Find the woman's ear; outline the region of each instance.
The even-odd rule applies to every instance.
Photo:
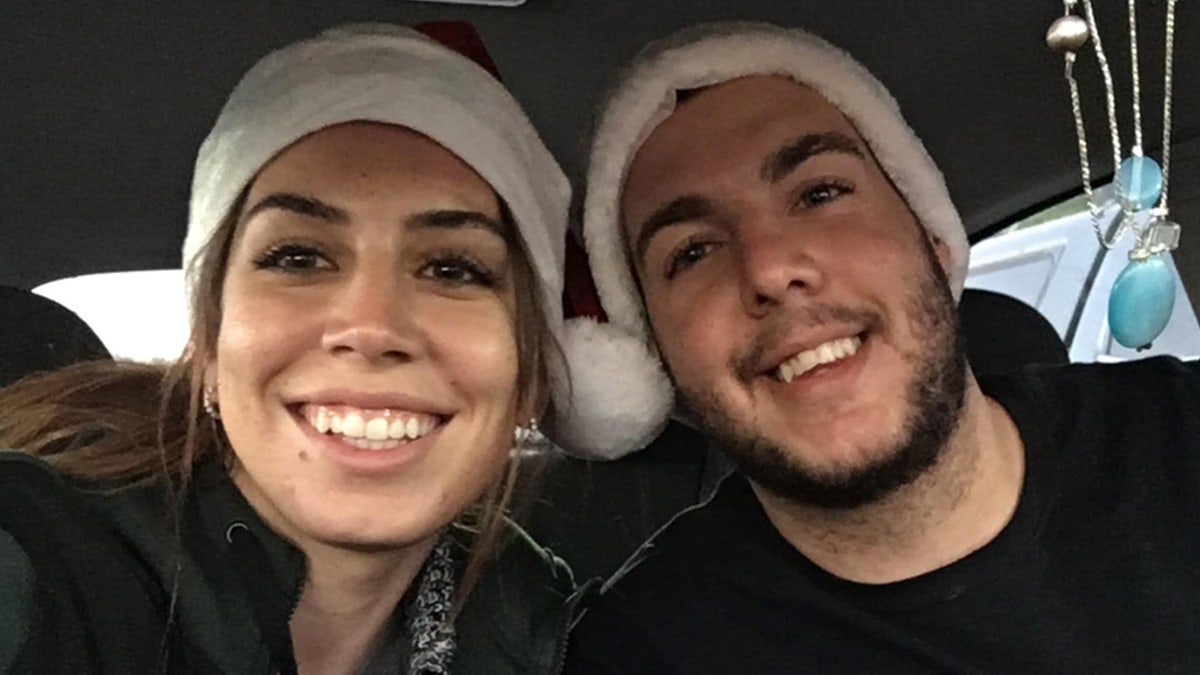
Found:
[[[545,402],[545,397],[532,392],[523,396],[519,397],[516,409],[515,426],[520,427],[529,427],[531,420],[536,422],[540,427],[543,423],[544,416],[547,412],[547,406]]]
[[[206,358],[201,377],[201,387],[203,391],[215,393],[218,385],[218,375],[217,360],[214,354]]]

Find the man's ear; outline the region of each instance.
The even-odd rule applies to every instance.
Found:
[[[953,267],[953,255],[949,245],[942,239],[931,234],[929,236],[937,258],[944,273],[949,276]]]

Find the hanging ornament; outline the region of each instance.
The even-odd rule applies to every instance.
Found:
[[[1115,281],[1109,298],[1108,313],[1110,332],[1116,341],[1129,348],[1140,349],[1148,348],[1156,337],[1162,333],[1170,319],[1175,301],[1175,281],[1172,269],[1162,255],[1154,255],[1140,260],[1132,261],[1124,268]]]
[[[1162,171],[1157,162],[1143,155],[1136,154],[1123,160],[1118,171],[1122,192],[1120,196],[1129,210],[1140,211],[1150,208],[1158,202],[1162,193],[1163,179]]]
[[[1117,342],[1129,348],[1142,350],[1149,347],[1154,339],[1163,332],[1169,322],[1174,308],[1176,291],[1175,274],[1164,255],[1178,246],[1180,228],[1178,224],[1166,220],[1156,213],[1144,239],[1138,243],[1130,254],[1130,261],[1118,276],[1110,294],[1108,312],[1110,332]]]
[[[1048,46],[1063,54],[1078,142],[1083,185],[1095,233],[1105,249],[1113,248],[1127,232],[1133,231],[1136,241],[1129,255],[1130,261],[1115,281],[1109,298],[1108,317],[1110,332],[1118,343],[1133,349],[1147,349],[1168,325],[1174,307],[1176,288],[1174,270],[1164,256],[1179,245],[1180,226],[1168,219],[1167,201],[1169,180],[1172,76],[1176,0],[1167,0],[1164,82],[1162,166],[1143,153],[1136,13],[1136,0],[1128,0],[1132,78],[1132,103],[1134,138],[1130,156],[1121,161],[1121,145],[1117,123],[1113,81],[1097,27],[1091,0],[1082,0],[1087,20],[1072,13],[1079,0],[1064,0],[1064,14],[1051,25],[1046,37]],[[1077,53],[1090,39],[1104,80],[1109,127],[1113,151],[1115,193],[1120,212],[1110,233],[1106,235],[1101,225],[1101,209],[1094,196],[1091,184],[1088,150],[1078,87],[1073,71]],[[1149,209],[1149,218],[1141,214]],[[1139,227],[1139,219],[1147,223]]]
[[[1046,41],[1050,48],[1061,53],[1068,52],[1074,52],[1081,48],[1088,41],[1089,31],[1087,23],[1080,17],[1068,13],[1053,22],[1047,32]]]

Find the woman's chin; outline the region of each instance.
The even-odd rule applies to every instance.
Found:
[[[324,518],[319,522],[302,524],[298,522],[301,539],[326,547],[365,553],[385,553],[411,549],[420,545],[432,543],[449,522],[371,522],[357,516],[334,519]],[[301,549],[305,549],[305,541],[296,542]]]
[[[277,496],[243,488],[243,492],[253,507],[270,527],[308,554],[310,547],[332,547],[352,551],[379,552],[405,549],[435,537],[454,519],[455,513],[438,507],[437,500],[396,499],[396,495],[377,495],[316,488],[305,490],[298,485],[294,491]]]

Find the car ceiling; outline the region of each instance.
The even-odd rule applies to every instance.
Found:
[[[462,18],[475,24],[502,74],[570,175],[580,173],[586,128],[614,70],[647,41],[686,24],[708,20],[755,19],[810,28],[856,55],[890,87],[944,172],[969,229],[978,239],[1018,214],[1079,189],[1079,167],[1061,59],[1043,46],[1046,26],[1063,11],[1059,0],[1016,0],[949,3],[944,0],[528,0],[522,7],[498,9],[389,0],[234,2],[40,2],[16,0],[0,11],[0,284],[31,287],[56,278],[105,271],[178,267],[194,155],[226,97],[243,72],[268,50],[347,21],[408,23]],[[1200,4],[1180,2],[1174,138],[1180,142],[1200,136],[1200,54],[1195,53]],[[1146,136],[1152,149],[1160,135],[1161,72],[1164,0],[1139,2]],[[1128,102],[1128,52],[1123,1],[1094,0],[1118,85],[1118,101]],[[1089,53],[1079,71],[1098,174],[1110,172],[1099,74]],[[1128,121],[1127,103],[1119,112]]]

